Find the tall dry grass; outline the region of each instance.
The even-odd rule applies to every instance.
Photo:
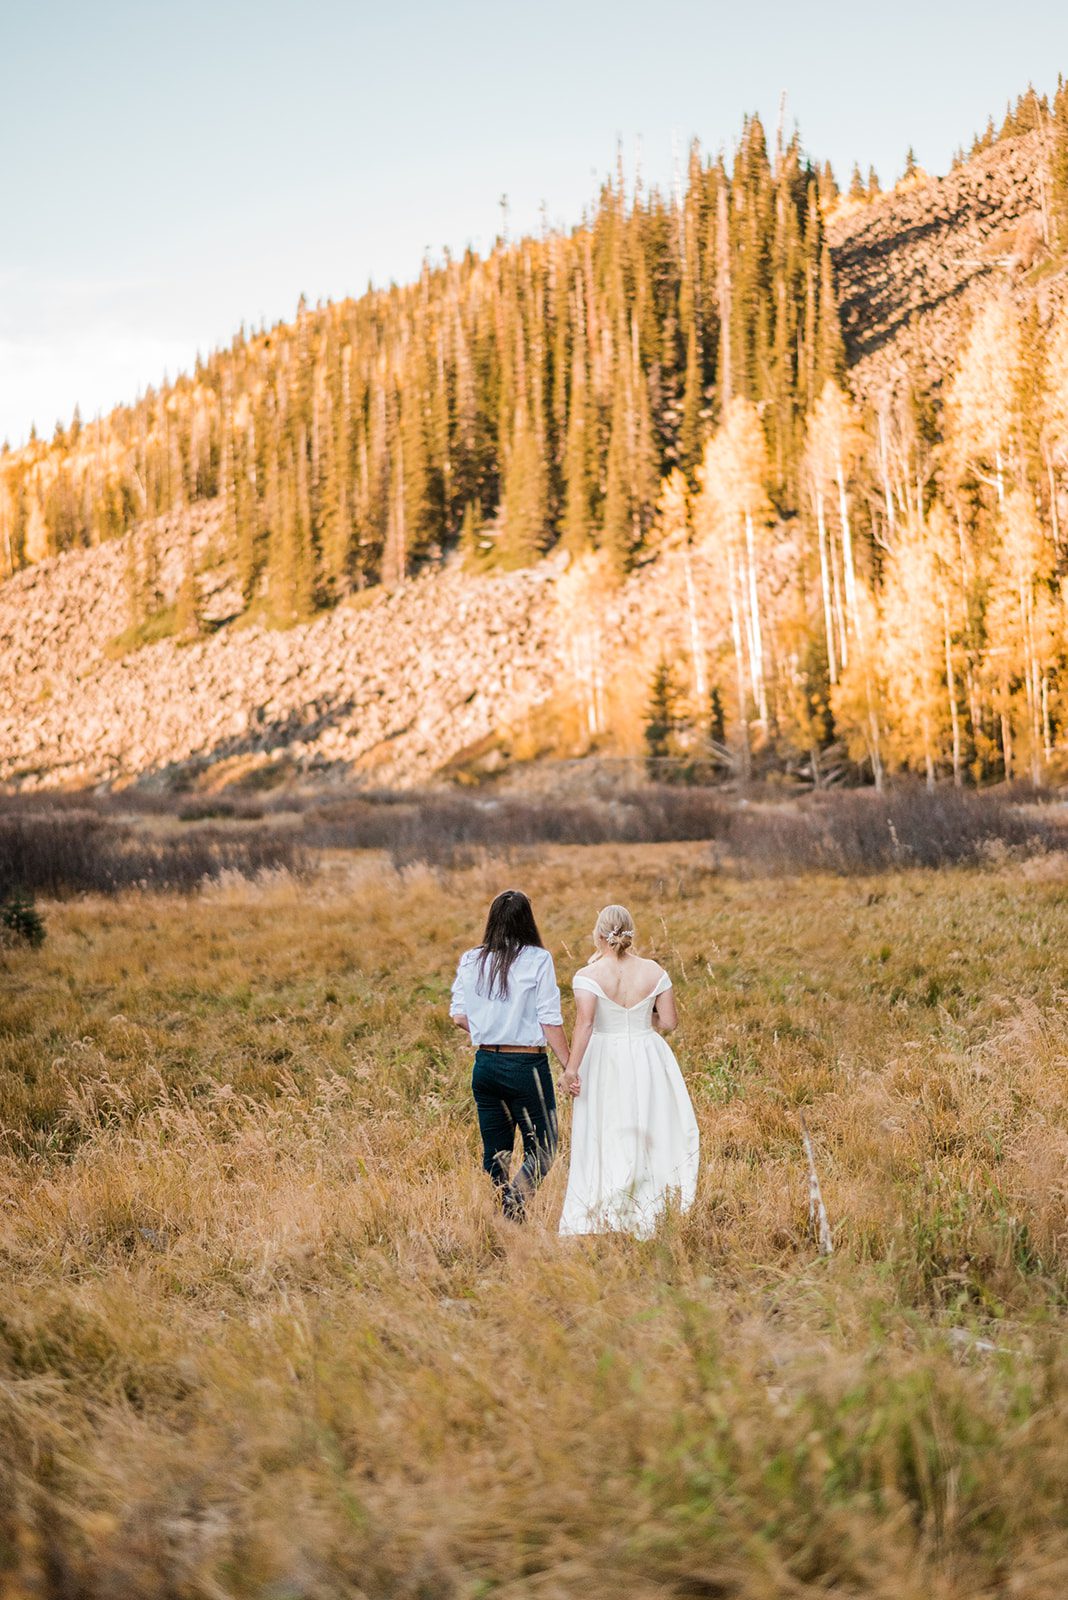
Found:
[[[4,954],[0,1079],[0,1595],[514,1598],[863,1595],[948,1600],[1011,1594],[1053,1600],[1068,1586],[1064,1453],[1068,1048],[1061,993],[1067,913],[1058,869],[735,882],[713,873],[700,846],[564,848],[521,868],[490,863],[442,875],[345,856],[311,886],[226,884],[197,896],[97,898],[51,905],[45,949]],[[701,1123],[704,1157],[698,1202],[651,1241],[560,1241],[553,1230],[564,1173],[552,1172],[523,1231],[497,1217],[477,1166],[465,1051],[443,1014],[455,954],[474,938],[488,896],[520,874],[563,972],[583,961],[595,909],[622,896],[634,909],[646,947],[673,971],[683,1022],[677,1045]],[[809,1237],[799,1107],[811,1131],[836,1252],[821,1258]]]

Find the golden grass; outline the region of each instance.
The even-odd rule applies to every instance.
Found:
[[[339,853],[313,884],[227,885],[195,897],[102,899],[48,906],[45,948],[3,955],[0,1048],[0,1595],[351,1597],[764,1597],[848,1594],[914,1600],[1059,1599],[1068,1589],[1065,1450],[1068,1155],[1068,1032],[1060,993],[1068,919],[1061,882],[1010,871],[738,883],[707,872],[701,846],[603,846],[438,876]],[[560,1241],[552,1230],[565,1172],[556,1167],[522,1231],[497,1217],[479,1169],[465,1053],[444,1012],[455,954],[475,937],[488,895],[511,881],[529,889],[562,974],[581,963],[594,913],[608,899],[632,905],[646,947],[674,972],[683,1021],[677,1045],[701,1121],[704,1161],[697,1205],[653,1240]],[[829,1260],[809,1240],[798,1108],[810,1126],[836,1243]]]

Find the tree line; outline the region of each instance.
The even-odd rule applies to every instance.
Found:
[[[499,243],[484,260],[474,253],[423,269],[416,283],[313,308],[302,302],[294,323],[239,337],[174,383],[98,421],[57,428],[54,437],[0,457],[0,564],[9,572],[28,560],[98,542],[196,500],[223,497],[228,552],[237,564],[246,606],[260,606],[278,623],[304,616],[358,588],[399,581],[459,543],[475,566],[530,563],[557,542],[576,552],[597,548],[620,574],[631,567],[649,531],[662,477],[674,467],[692,475],[711,421],[735,395],[761,406],[779,502],[795,505],[804,416],[842,357],[824,216],[834,177],[807,162],[796,136],[769,144],[760,120],[752,118],[731,159],[706,159],[695,145],[670,195],[626,183],[619,169],[577,229]],[[149,547],[132,579],[143,613],[157,603],[155,560]]]
[[[704,742],[745,773],[764,755],[803,755],[818,782],[830,748],[841,745],[880,782],[896,766],[963,781],[1046,774],[1068,717],[1068,559],[1064,537],[1068,433],[1068,313],[1050,326],[999,297],[976,317],[941,393],[929,394],[918,372],[864,408],[848,392],[825,217],[840,198],[833,172],[750,118],[731,157],[706,158],[695,145],[670,194],[612,177],[581,224],[424,267],[417,282],[314,308],[302,302],[294,323],[242,335],[176,382],[104,417],[0,455],[0,569],[142,528],[127,557],[131,620],[150,623],[163,606],[153,520],[209,498],[223,508],[225,556],[237,570],[245,609],[283,626],[373,584],[396,584],[457,546],[473,569],[523,566],[561,545],[590,576],[590,595],[658,552],[673,552],[683,572],[683,651],[657,668],[649,728],[657,755]],[[1040,130],[1049,191],[1050,251],[1068,250],[1068,92],[1062,82],[1051,102],[1023,96],[1006,135]],[[188,635],[198,630],[197,573],[185,517],[185,568],[173,625]],[[608,731],[603,686],[592,695],[588,726],[595,735]],[[600,683],[593,657],[580,671]]]

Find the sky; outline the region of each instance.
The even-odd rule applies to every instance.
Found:
[[[491,247],[506,217],[509,235],[578,220],[622,147],[626,170],[666,186],[693,136],[710,152],[733,147],[744,113],[757,111],[773,129],[785,91],[787,128],[798,125],[806,151],[846,178],[855,160],[888,182],[899,175],[910,143],[928,171],[945,172],[955,151],[1031,82],[1048,91],[1068,64],[1068,6],[1061,0],[1024,0],[1007,20],[1003,0],[901,0],[886,8],[844,0],[703,0],[450,0],[449,5],[351,0],[182,0],[0,0],[0,438],[14,445],[69,418],[76,403],[87,418],[180,371],[241,328],[292,316],[302,291],[313,302],[416,276],[423,256]]]

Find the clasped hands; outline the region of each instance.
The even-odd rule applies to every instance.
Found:
[[[575,1097],[579,1095],[581,1086],[578,1070],[565,1066],[562,1071],[559,1083],[560,1093]]]

